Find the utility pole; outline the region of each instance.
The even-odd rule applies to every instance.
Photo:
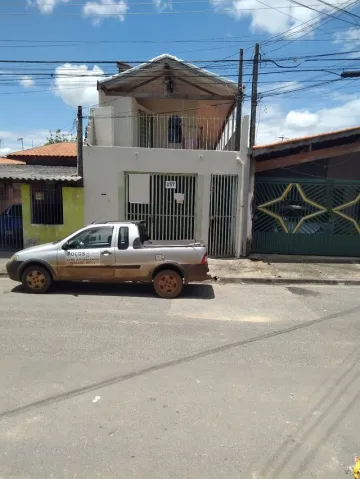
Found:
[[[83,123],[82,106],[78,106],[77,117],[77,170],[78,176],[83,177]]]
[[[258,99],[258,75],[260,54],[259,51],[259,44],[255,44],[255,51],[253,65],[252,93],[251,104],[251,112],[250,127],[249,144],[250,149],[255,145],[256,125],[256,119]]]
[[[241,135],[241,126],[242,116],[243,94],[243,64],[244,50],[240,48],[239,67],[238,80],[237,103],[236,119],[235,128],[235,151],[240,151]]]

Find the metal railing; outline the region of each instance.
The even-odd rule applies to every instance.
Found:
[[[190,115],[182,112],[157,114],[142,110],[138,110],[137,114],[129,115],[112,115],[107,112],[91,116],[86,130],[88,144],[96,146],[102,146],[102,139],[108,136],[109,129],[114,130],[113,146],[132,147],[177,149],[184,150],[230,150],[228,139],[224,135],[224,129],[229,129],[229,121],[221,117],[209,117]]]
[[[21,249],[23,242],[22,215],[21,193],[20,185],[12,182],[0,182],[0,249],[6,250],[17,249]]]
[[[140,111],[139,114],[135,120],[134,131],[135,146],[151,148],[162,148],[192,150],[215,150],[218,144],[224,122],[224,118],[208,118],[178,114],[152,114]]]

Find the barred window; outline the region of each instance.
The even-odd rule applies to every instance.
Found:
[[[32,224],[53,225],[58,225],[63,224],[63,208],[62,185],[54,184],[31,185],[31,220]]]

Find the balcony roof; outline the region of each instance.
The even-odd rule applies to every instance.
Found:
[[[181,60],[174,56],[167,54],[163,54],[135,67],[131,68],[112,77],[98,82],[98,89],[112,95],[139,97],[147,98],[151,95],[158,97],[169,98],[177,98],[203,100],[220,100],[235,101],[237,90],[237,83],[207,70]]]

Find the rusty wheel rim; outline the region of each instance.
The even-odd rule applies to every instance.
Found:
[[[177,288],[178,284],[177,279],[172,275],[165,275],[161,277],[159,281],[159,287],[162,292],[165,293],[169,294],[174,292]]]
[[[26,280],[27,285],[32,289],[40,289],[44,286],[45,282],[45,276],[42,272],[35,270],[33,270],[27,275]]]

